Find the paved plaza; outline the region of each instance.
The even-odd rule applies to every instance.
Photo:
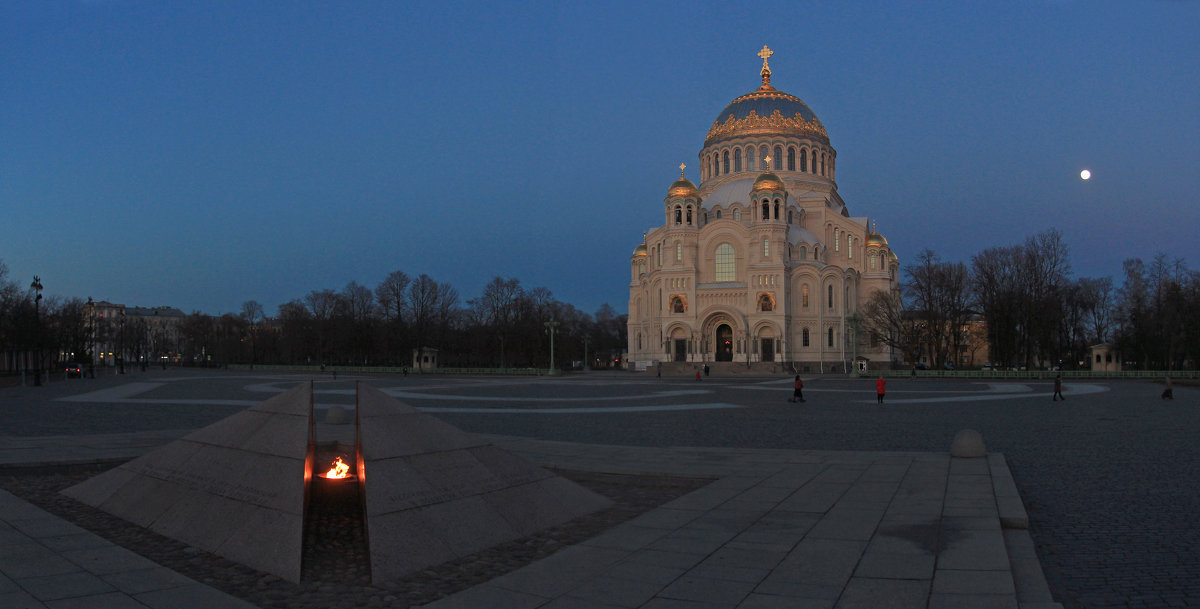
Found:
[[[632,523],[478,589],[435,603],[436,608],[502,606],[471,603],[500,595],[515,607],[722,607],[817,606],[877,606],[882,597],[897,606],[1038,606],[1051,600],[1037,591],[1042,569],[1054,600],[1067,607],[1200,607],[1200,535],[1192,523],[1198,510],[1195,474],[1200,471],[1199,390],[1177,386],[1175,401],[1161,401],[1154,383],[1126,381],[1066,382],[1064,402],[1051,402],[1052,381],[889,380],[885,405],[875,404],[874,379],[806,376],[805,404],[789,403],[791,378],[662,378],[622,373],[588,373],[556,378],[318,376],[315,383],[318,414],[334,405],[353,406],[355,382],[363,382],[547,466],[715,476],[720,480]],[[0,464],[81,462],[132,457],[275,395],[309,376],[265,373],[168,370],[0,389]],[[77,586],[58,590],[94,590],[135,603],[110,606],[155,606],[173,590],[201,590],[153,565],[137,563],[120,573],[93,573],[66,553],[104,545],[29,505],[2,493],[5,544],[17,540],[22,553],[0,557],[0,599],[29,598],[27,607],[79,607],[78,596],[37,600],[28,587],[48,584],[20,571],[28,556],[42,556]],[[954,500],[975,497],[985,477],[994,512],[1009,471],[1028,515],[1029,533],[1000,529],[997,522],[954,512],[980,506]],[[967,427],[982,432],[991,458],[984,460],[951,460],[947,450],[956,432]],[[168,582],[146,588],[115,584],[142,570]],[[929,522],[941,522],[942,542],[929,544]],[[1008,551],[1008,565],[996,556],[997,540]],[[947,536],[968,544],[957,556]],[[53,549],[70,537],[81,548]],[[823,581],[801,581],[793,575],[804,571]]]

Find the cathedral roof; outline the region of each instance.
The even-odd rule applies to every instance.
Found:
[[[746,135],[783,134],[807,136],[828,144],[828,135],[823,125],[812,110],[798,97],[775,89],[770,83],[770,70],[766,59],[773,53],[765,47],[760,55],[764,60],[762,72],[762,85],[756,90],[736,98],[721,111],[708,132],[705,142],[705,146],[717,141]]]
[[[791,245],[795,245],[803,243],[814,245],[821,245],[820,241],[815,234],[801,226],[793,225],[788,227],[788,241]]]

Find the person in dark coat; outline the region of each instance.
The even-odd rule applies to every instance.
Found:
[[[1060,399],[1065,400],[1065,398],[1062,394],[1062,381],[1061,374],[1057,374],[1054,383],[1054,392],[1053,396],[1052,401],[1056,401]]]
[[[1173,387],[1171,377],[1168,375],[1165,379],[1165,388],[1162,394],[1162,399],[1168,399],[1173,400]]]

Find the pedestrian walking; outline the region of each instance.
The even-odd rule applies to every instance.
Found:
[[[662,369],[662,363],[658,362],[656,366],[656,372],[657,370],[656,376],[661,379]]]
[[[796,374],[794,382],[794,391],[793,396],[789,398],[789,402],[806,402],[802,394],[803,382],[800,376]]]
[[[697,368],[696,371],[696,377],[695,377],[697,381],[701,381],[701,373],[702,375],[700,368]]]
[[[882,374],[881,374],[875,384],[876,385],[877,401],[878,404],[883,404],[884,400],[886,383]]]
[[[1054,392],[1053,396],[1052,401],[1065,400],[1065,398],[1062,394],[1062,381],[1061,374],[1057,374],[1055,378],[1054,385]]]
[[[1171,378],[1168,374],[1165,379],[1165,388],[1162,394],[1162,399],[1168,399],[1173,400],[1173,387]]]
[[[710,375],[710,368],[708,364],[704,364],[703,367],[704,376],[706,377]]]

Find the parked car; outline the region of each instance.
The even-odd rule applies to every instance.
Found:
[[[83,370],[81,365],[76,363],[70,363],[65,365],[65,373],[68,378],[73,377],[83,378]]]

